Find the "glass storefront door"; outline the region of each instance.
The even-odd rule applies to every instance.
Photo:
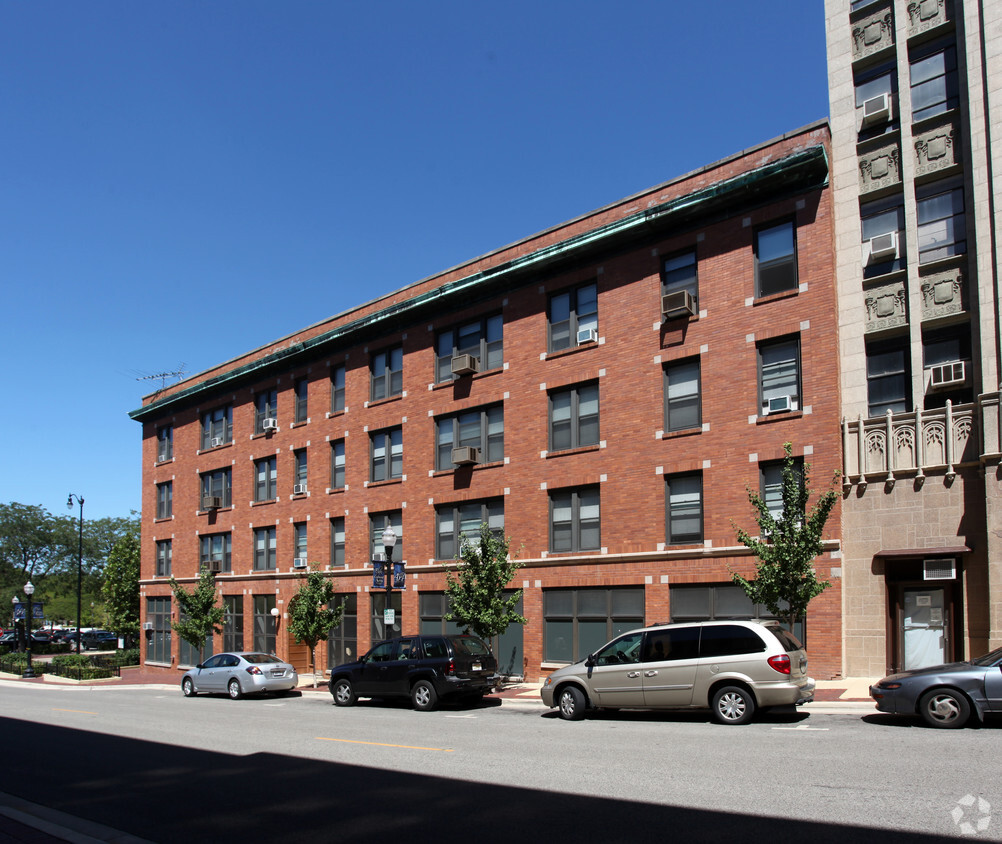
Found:
[[[912,588],[904,587],[902,598],[902,638],[904,653],[903,668],[907,670],[944,664],[947,660],[948,633],[946,597],[944,588]]]

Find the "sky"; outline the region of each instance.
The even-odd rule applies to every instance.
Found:
[[[768,3],[562,0],[506,3],[282,0],[135,2],[131,0],[0,0],[0,375],[16,404],[0,416],[0,501],[34,504],[64,515],[69,492],[85,498],[85,518],[126,516],[141,505],[141,426],[127,415],[164,381],[151,375],[182,370],[191,375],[383,294],[828,116],[822,0],[772,0]]]

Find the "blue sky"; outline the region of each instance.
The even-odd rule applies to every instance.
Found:
[[[123,516],[140,507],[140,425],[127,417],[160,382],[136,379],[183,366],[190,375],[388,291],[827,116],[823,2],[591,2],[301,2],[6,1],[0,4],[0,350],[8,398],[17,400],[0,419],[0,501],[38,504],[62,514],[69,491],[85,497],[85,517]]]

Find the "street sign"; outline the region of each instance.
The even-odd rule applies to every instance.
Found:
[[[384,609],[384,625],[387,629],[391,627],[395,624],[395,610],[391,608],[386,608],[388,609]]]

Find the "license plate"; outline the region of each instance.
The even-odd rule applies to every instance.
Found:
[[[481,663],[475,661],[472,665],[472,670],[475,671],[481,671],[482,667]]]

